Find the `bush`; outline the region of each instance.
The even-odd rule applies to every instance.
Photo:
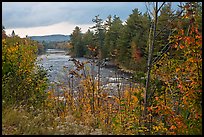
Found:
[[[41,104],[46,97],[46,95],[44,91],[46,89],[47,85],[46,73],[44,69],[36,65],[37,53],[37,43],[28,39],[22,39],[18,37],[6,37],[6,38],[2,40],[2,93],[3,107],[6,105],[12,105],[14,104],[18,105],[23,104],[38,106]]]

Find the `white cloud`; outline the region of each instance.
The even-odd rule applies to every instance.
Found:
[[[14,29],[15,33],[15,34],[21,37],[25,37],[26,35],[31,36],[41,36],[46,35],[59,34],[70,35],[72,33],[76,26],[80,27],[82,32],[86,32],[89,28],[90,27],[94,26],[94,24],[74,24],[67,22],[60,22],[62,23],[58,23],[53,25],[37,27],[23,28],[17,28],[5,29],[7,35],[11,34]]]
[[[115,15],[119,16],[122,20],[125,20],[132,11],[135,8],[139,8],[139,6],[141,10],[144,9],[144,3],[140,2],[131,2],[133,3],[125,2],[34,2],[36,3],[30,2],[3,2],[2,7],[2,22],[5,27],[9,29],[11,28],[24,27],[24,28],[29,27],[34,27],[50,25],[55,24],[61,22],[67,22],[78,23],[83,24],[92,23],[92,19],[97,15],[99,14],[101,18],[105,20],[106,17],[111,14],[111,15]]]
[[[57,34],[55,33],[64,34],[70,34],[77,25],[82,28],[82,31],[86,31],[88,27],[94,26],[92,25],[88,25],[93,23],[92,20],[96,15],[100,15],[99,17],[105,21],[109,15],[117,15],[123,22],[127,19],[132,12],[133,9],[138,8],[142,12],[146,12],[145,2],[2,2],[2,25],[8,30],[6,30],[8,34],[11,34],[12,30],[15,30],[16,34],[22,37],[25,37],[25,35],[40,35]],[[177,5],[174,1],[172,5]]]

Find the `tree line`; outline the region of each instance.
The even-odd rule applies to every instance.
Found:
[[[147,12],[143,13],[137,9],[133,9],[131,13],[125,22],[122,21],[119,16],[114,15],[113,18],[110,14],[104,22],[97,16],[95,17],[100,20],[100,28],[94,27],[90,28],[87,32],[83,34],[80,27],[76,26],[71,35],[70,43],[69,47],[71,52],[69,53],[74,57],[90,57],[91,52],[87,49],[90,46],[95,48],[102,59],[108,58],[115,64],[125,69],[129,69],[135,71],[147,72],[147,62],[148,54],[148,50],[147,46],[149,41],[148,40],[150,32],[150,28],[152,27],[152,21],[153,23],[152,15]],[[173,11],[171,7],[171,3],[165,3],[160,10],[158,18],[156,31],[161,33],[156,37],[155,48],[153,54],[154,58],[161,54],[162,50],[168,42],[169,35],[170,35],[176,26],[178,26],[178,20],[179,8],[177,11]],[[184,24],[184,28],[186,28],[188,24]],[[96,22],[96,26],[99,25]]]
[[[174,12],[171,8],[171,3],[164,2],[160,5],[156,2],[152,4],[153,10],[149,9],[150,5],[147,5],[147,12],[142,14],[138,9],[134,9],[124,24],[119,17],[114,16],[113,21],[110,15],[104,23],[98,16],[92,21],[96,23],[96,25],[92,27],[95,31],[88,30],[85,34],[82,34],[80,28],[77,26],[71,35],[71,39],[69,47],[73,57],[79,57],[86,56],[101,59],[109,58],[115,65],[125,69],[133,70],[134,74],[134,80],[142,85],[137,89],[143,93],[142,97],[137,96],[137,98],[142,98],[142,99],[138,106],[143,105],[134,114],[143,111],[139,115],[139,127],[141,121],[146,130],[144,134],[199,134],[199,127],[201,124],[202,89],[201,79],[202,77],[202,70],[201,65],[202,59],[201,54],[202,56],[202,5],[198,2],[188,2],[182,5],[178,5],[179,9]],[[131,96],[135,95],[131,90],[126,94],[124,92],[122,99],[119,97],[120,102],[126,100],[131,102]],[[121,130],[131,130],[131,129],[123,127]],[[131,107],[127,103],[124,107]],[[92,50],[96,53],[94,56]],[[140,79],[143,76],[145,80]],[[88,35],[90,39],[86,39]],[[144,90],[140,88],[144,86]],[[91,41],[88,44],[87,40]]]
[[[46,71],[35,65],[37,54],[37,43],[27,39],[22,39],[14,35],[11,37],[7,37],[2,26],[2,86],[3,128],[6,124],[8,131],[13,130],[9,127],[17,127],[18,132],[14,131],[11,132],[18,133],[38,134],[45,133],[56,134],[55,132],[61,127],[64,131],[70,129],[70,126],[65,126],[71,115],[76,123],[85,125],[94,129],[98,128],[102,129],[102,134],[135,134],[139,135],[154,134],[163,135],[168,134],[172,135],[181,134],[202,134],[202,19],[202,7],[201,3],[195,2],[188,2],[179,6],[181,7],[177,12],[172,12],[170,3],[164,2],[160,5],[156,2],[152,4],[154,10],[150,10],[151,5],[147,5],[147,12],[143,14],[136,8],[124,24],[119,17],[114,16],[113,21],[111,16],[104,22],[97,15],[93,21],[97,24],[84,34],[81,33],[81,29],[77,26],[71,36],[71,40],[68,46],[70,53],[73,57],[80,57],[85,56],[93,59],[93,61],[80,62],[76,59],[72,59],[74,66],[73,70],[67,71],[68,85],[60,85],[64,90],[63,100],[59,100],[61,96],[55,96],[55,89],[51,89],[45,93],[48,85],[46,75]],[[97,73],[99,78],[97,80],[85,65],[95,63],[95,59],[100,60],[107,58],[118,66],[133,70],[134,74],[129,85],[122,89],[118,83],[117,90],[117,95],[109,96],[107,92],[100,86],[100,68]],[[18,121],[18,118],[13,118],[17,114],[11,115],[13,108],[20,108],[19,112],[21,115],[22,107],[32,115],[28,122],[31,121],[30,125],[21,122],[25,120],[25,117]],[[76,78],[79,82],[75,93],[73,82]],[[42,114],[43,124],[41,119],[35,121],[38,114]],[[39,126],[39,130],[34,128]],[[140,78],[144,75],[144,79]],[[56,121],[56,116],[59,121]]]

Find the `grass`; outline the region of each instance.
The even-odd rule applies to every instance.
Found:
[[[21,108],[13,107],[8,107],[3,109],[2,116],[2,134],[5,135],[73,135],[71,134],[76,135],[83,134],[81,135],[98,134],[102,134],[101,130],[99,129],[94,130],[93,128],[76,123],[72,115],[68,115],[65,117],[63,119],[54,115],[50,112],[46,110],[34,110],[29,112],[24,109],[25,108],[19,107]]]

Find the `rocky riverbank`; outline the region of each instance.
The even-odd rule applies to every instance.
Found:
[[[118,65],[110,61],[108,61],[108,63],[107,61],[103,67],[110,69],[118,70],[119,72],[128,76],[132,76],[134,73],[134,71],[128,69],[120,65]]]

